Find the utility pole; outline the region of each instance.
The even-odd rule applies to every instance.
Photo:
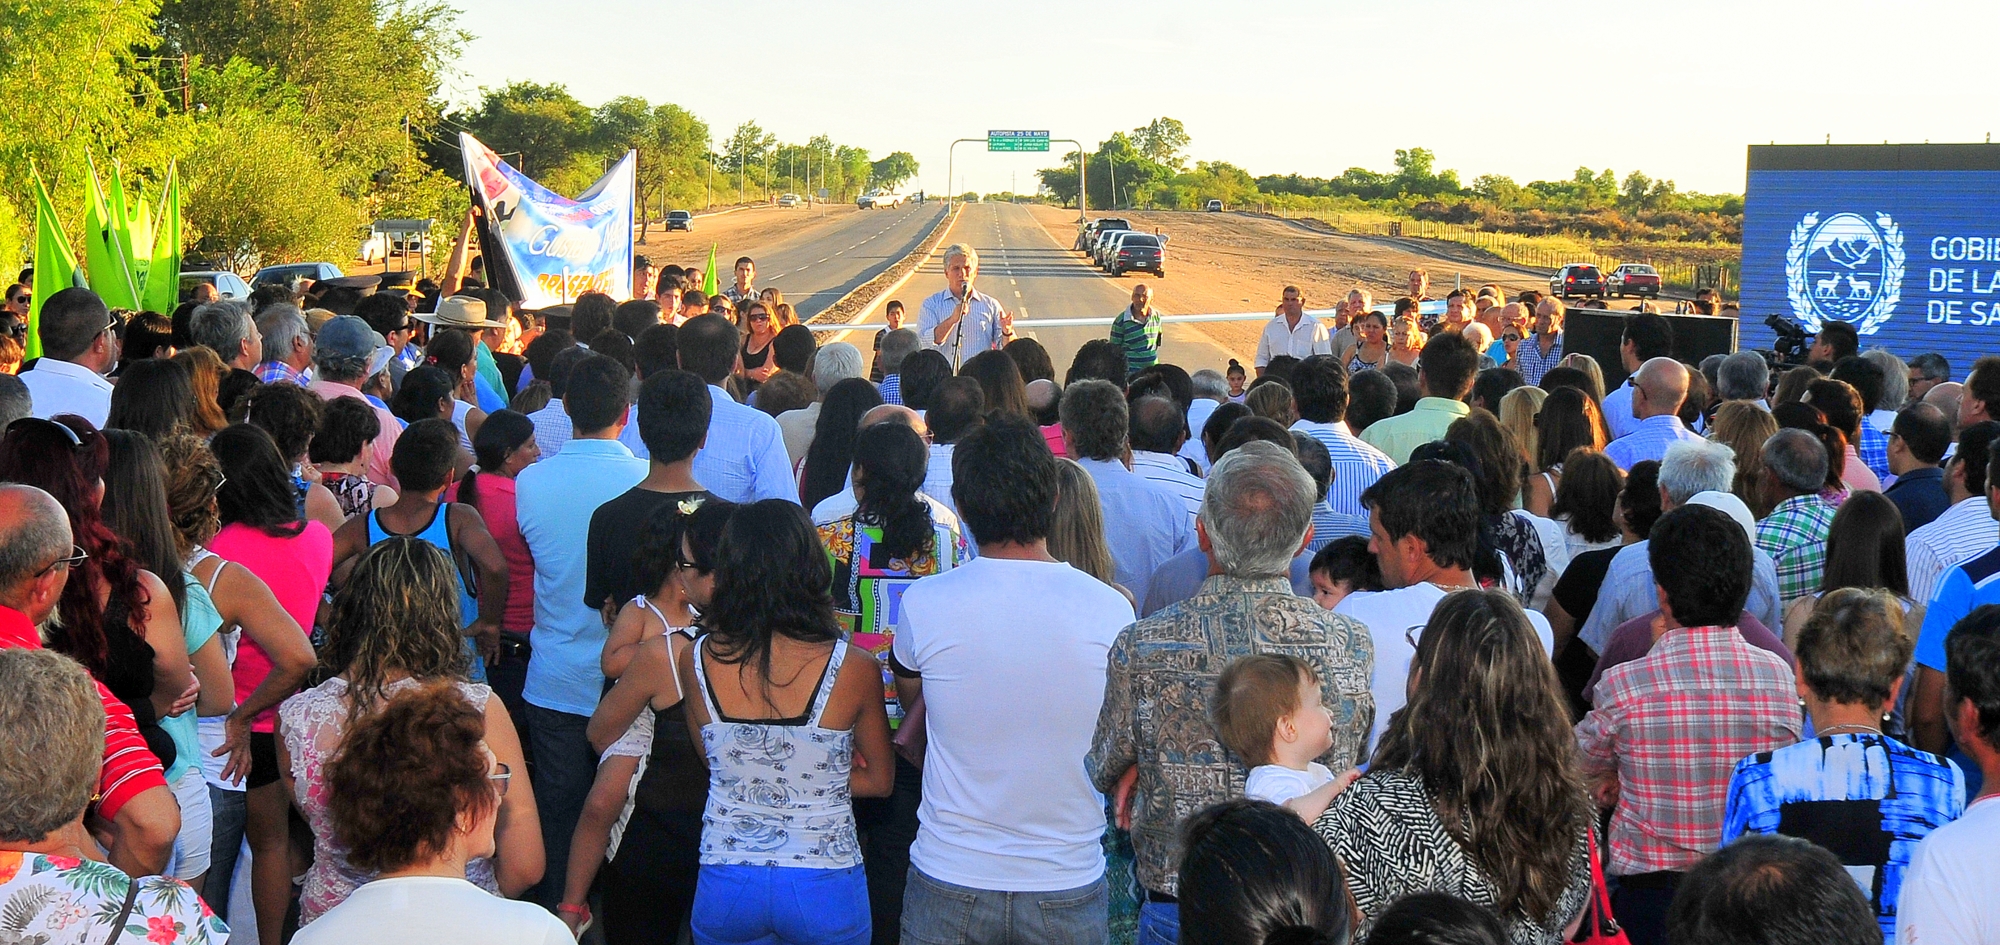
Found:
[[[764,166],[765,172],[766,204],[770,203],[771,197],[770,160],[772,154],[767,150],[764,155],[765,159]]]

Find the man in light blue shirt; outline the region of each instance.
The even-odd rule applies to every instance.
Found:
[[[1188,462],[1177,454],[1187,437],[1184,415],[1177,404],[1169,398],[1148,395],[1129,404],[1131,461],[1132,471],[1149,480],[1163,484],[1180,496],[1186,505],[1192,523],[1198,515],[1205,490],[1204,479],[1190,472]]]
[[[713,406],[707,441],[694,460],[692,473],[713,495],[739,504],[769,499],[781,499],[798,503],[799,493],[779,423],[767,414],[737,402],[720,386],[737,364],[741,340],[736,326],[722,316],[710,314],[691,319],[681,327],[677,339],[681,367],[700,376],[710,387]]]
[[[950,360],[955,371],[971,356],[986,350],[997,350],[1016,338],[1011,316],[995,298],[972,289],[979,263],[977,251],[967,244],[959,243],[951,246],[944,252],[948,289],[927,297],[921,305],[917,333],[924,347],[938,350]]]
[[[1109,382],[1093,379],[1075,383],[1065,389],[1060,409],[1061,424],[1071,456],[1090,474],[1098,490],[1106,539],[1112,553],[1116,580],[1139,601],[1145,600],[1150,579],[1159,566],[1174,555],[1196,545],[1193,526],[1182,497],[1169,486],[1146,478],[1129,469],[1128,409],[1123,394]]]
[[[626,423],[631,377],[626,368],[607,356],[591,356],[576,364],[568,380],[564,405],[575,429],[561,451],[525,468],[517,478],[517,523],[535,561],[535,620],[524,691],[530,745],[537,764],[532,772],[548,867],[529,897],[548,906],[561,896],[571,838],[595,774],[597,758],[585,734],[604,684],[600,663],[607,630],[600,614],[585,604],[588,529],[593,512],[605,502],[624,493],[646,477],[649,466],[617,441]]]
[[[1622,470],[1628,470],[1639,461],[1661,460],[1669,446],[1680,441],[1698,439],[1698,435],[1687,429],[1677,414],[1687,395],[1690,376],[1686,366],[1670,358],[1661,357],[1646,361],[1633,377],[1633,393],[1630,407],[1635,423],[1627,433],[1607,445],[1603,453]]]
[[[1299,418],[1290,431],[1307,434],[1327,449],[1333,472],[1330,489],[1324,503],[1334,513],[1360,519],[1362,534],[1366,534],[1366,509],[1360,504],[1360,495],[1397,464],[1384,453],[1353,434],[1344,420],[1348,404],[1348,379],[1346,370],[1332,356],[1310,356],[1295,367],[1291,381]],[[1331,541],[1334,536],[1321,534],[1315,540]]]
[[[1621,368],[1629,374],[1636,373],[1644,363],[1652,359],[1672,356],[1673,334],[1671,323],[1658,314],[1643,311],[1627,317],[1621,336]],[[1603,412],[1613,440],[1629,434],[1639,424],[1631,409],[1634,392],[1634,378],[1629,377],[1624,384],[1606,394],[1603,405]]]

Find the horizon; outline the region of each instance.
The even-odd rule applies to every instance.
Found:
[[[1027,0],[1000,16],[965,16],[967,41],[1006,83],[983,78],[980,69],[925,78],[926,41],[912,38],[936,9],[901,0],[872,3],[864,14],[793,0],[750,0],[730,13],[774,33],[764,54],[732,43],[712,9],[691,3],[593,0],[589,14],[548,18],[526,0],[486,0],[459,22],[474,35],[441,93],[455,108],[477,100],[479,89],[521,80],[561,84],[588,106],[622,94],[682,105],[707,122],[718,144],[746,119],[790,143],[821,133],[879,156],[905,149],[922,168],[907,190],[1034,193],[1039,169],[1056,165],[1069,146],[1055,143],[1048,154],[988,154],[976,143],[957,148],[957,182],[945,182],[949,142],[999,129],[1045,130],[1093,149],[1103,139],[1165,115],[1183,121],[1191,137],[1187,161],[1224,161],[1252,173],[1334,178],[1351,166],[1390,171],[1396,148],[1427,147],[1467,185],[1482,173],[1531,180],[1568,180],[1579,166],[1673,180],[1682,191],[1741,194],[1750,144],[1976,143],[1989,140],[2000,94],[1983,74],[1983,31],[1932,31],[1932,23],[1989,8],[1961,0],[1922,3],[1918,14],[1885,16],[1857,1],[1743,4],[1698,0],[1657,16],[1658,4],[1524,0],[1501,9],[1460,0],[1417,0],[1397,5],[1265,3],[1257,22],[1281,19],[1287,35],[1363,36],[1360,68],[1380,74],[1364,96],[1323,78],[1337,40],[1278,67],[1317,75],[1284,94],[1269,70],[1235,67],[1245,40],[1221,38],[1211,11],[1186,0],[1157,0],[1154,19],[1071,36],[1074,9],[1048,0]],[[1855,49],[1842,59],[1920,61],[1929,98],[1908,95],[1909,82],[1887,82],[1812,96],[1795,49]],[[1792,36],[1785,44],[1746,49],[1709,41],[1705,57],[1683,65],[1679,46],[1703,41],[1664,39],[1639,44],[1641,68],[1626,68],[1619,47],[1566,48],[1549,31],[1588,17],[1587,37],[1650,34],[1663,19],[1699,25],[1704,35]],[[1413,24],[1431,34],[1439,23],[1453,23],[1464,67],[1448,74],[1438,56],[1418,53],[1403,72],[1382,41]],[[671,58],[643,40],[635,58],[520,56],[519,50],[599,47],[608,22],[624,37],[668,37]],[[1138,50],[1130,81],[1081,64],[1130,60]],[[1579,69],[1601,74],[1587,101],[1576,95]],[[1554,127],[1581,112],[1587,115],[1585,132]],[[1632,102],[1648,112],[1634,123],[1619,119]],[[675,40],[674,24],[689,24],[695,40]],[[1769,103],[1788,100],[1798,107],[1777,115]],[[1401,132],[1413,103],[1422,121]],[[1184,67],[1219,57],[1223,68]]]

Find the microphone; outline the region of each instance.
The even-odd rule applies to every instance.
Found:
[[[965,315],[961,317],[954,329],[952,345],[954,349],[954,374],[962,366],[963,352],[962,342],[965,323],[965,319],[970,317],[970,310],[974,292],[972,276],[969,272],[964,281],[964,293],[960,300],[966,309]]]

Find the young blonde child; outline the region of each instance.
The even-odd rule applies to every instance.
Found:
[[[1212,720],[1223,746],[1238,756],[1250,769],[1245,786],[1245,796],[1285,806],[1310,823],[1322,814],[1334,798],[1361,774],[1354,769],[1337,776],[1314,759],[1332,749],[1332,719],[1323,702],[1321,682],[1315,669],[1302,659],[1286,654],[1270,653],[1242,657],[1230,663],[1221,674],[1211,708]]]
[[[613,699],[607,695],[589,729],[592,734],[600,733],[608,722],[622,728],[623,734],[606,749],[573,835],[559,916],[579,935],[592,921],[586,902],[601,866],[616,854],[623,829],[633,809],[635,791],[653,746],[655,713],[646,709],[664,709],[671,706],[648,705],[655,700]],[[610,681],[624,678],[645,645],[667,634],[673,657],[681,657],[691,639],[696,615],[679,568],[685,518],[676,507],[667,507],[655,512],[633,557],[634,574],[656,590],[624,603],[610,627],[601,658],[602,671]]]

